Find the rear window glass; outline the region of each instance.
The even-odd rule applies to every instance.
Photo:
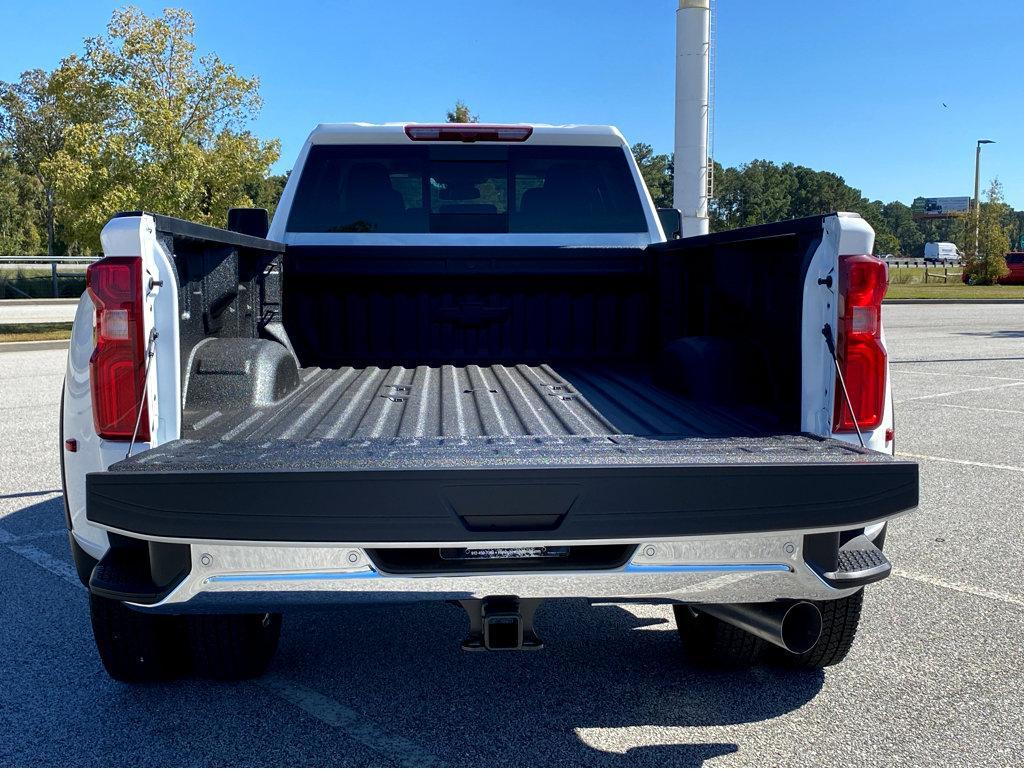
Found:
[[[1010,253],[1005,257],[1007,265],[1012,265],[1016,266],[1024,264],[1024,253]]]
[[[573,147],[482,145],[378,146],[356,145],[320,145],[312,148],[303,169],[287,225],[289,232],[442,233],[542,233],[643,232],[648,230],[643,210],[623,149],[615,147]]]

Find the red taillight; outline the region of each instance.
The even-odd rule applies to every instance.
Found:
[[[866,255],[840,256],[837,355],[854,414],[850,410],[837,380],[833,430],[837,432],[852,432],[877,428],[882,422],[884,410],[887,354],[881,340],[881,305],[887,289],[888,277],[886,264],[882,260]]]
[[[474,124],[439,124],[437,125],[407,125],[404,132],[411,140],[420,141],[476,142],[480,141],[499,142],[524,142],[532,135],[533,130],[531,126]]]
[[[93,414],[96,431],[100,437],[113,440],[131,440],[138,419],[137,441],[150,441],[148,414],[145,400],[145,358],[142,274],[142,260],[138,257],[107,257],[89,265],[86,276],[88,293],[95,306],[95,349],[90,360],[90,373]]]

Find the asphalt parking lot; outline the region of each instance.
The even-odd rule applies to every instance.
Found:
[[[57,418],[64,351],[0,352],[0,743],[0,763],[7,765],[618,765],[1020,765],[1024,760],[1024,392],[1024,305],[960,305],[886,307],[896,402],[898,451],[922,462],[921,511],[893,524],[886,544],[896,575],[868,589],[860,637],[846,663],[822,673],[791,674],[764,667],[742,673],[707,673],[683,663],[669,610],[658,607],[591,607],[583,602],[548,603],[538,623],[548,647],[533,654],[466,654],[458,649],[465,622],[457,609],[442,605],[286,613],[281,647],[268,677],[237,685],[194,680],[142,687],[125,687],[106,678],[93,647],[84,592],[70,564],[59,492]]]

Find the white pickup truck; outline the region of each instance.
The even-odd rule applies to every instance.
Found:
[[[623,137],[615,128],[587,126],[362,124],[317,126],[299,155],[272,224],[263,210],[233,210],[226,231],[145,212],[120,213],[102,231],[104,258],[92,265],[74,325],[62,405],[62,463],[72,551],[89,593],[96,644],[108,673],[120,680],[148,680],[187,672],[235,679],[260,674],[276,649],[282,610],[298,603],[457,601],[469,614],[465,649],[535,649],[542,646],[532,619],[539,600],[567,598],[673,604],[682,644],[695,661],[735,665],[763,660],[817,668],[841,661],[854,639],[865,584],[887,577],[891,567],[882,551],[886,521],[918,503],[918,467],[893,458],[893,410],[881,310],[888,272],[871,254],[874,233],[859,216],[840,213],[687,239],[666,239],[661,218],[675,230],[679,212],[656,210]]]

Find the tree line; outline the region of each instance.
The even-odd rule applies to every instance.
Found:
[[[836,173],[815,170],[791,163],[778,164],[768,160],[755,160],[736,168],[714,164],[714,195],[709,204],[710,227],[713,232],[838,211],[857,212],[871,224],[876,233],[875,253],[920,258],[927,242],[954,242],[967,257],[967,269],[977,283],[990,283],[1006,272],[1004,256],[1011,247],[1024,247],[1024,211],[1016,211],[1004,201],[1002,185],[994,179],[981,206],[979,233],[979,259],[974,259],[974,218],[968,215],[946,219],[914,219],[910,206],[898,201],[870,200]],[[638,142],[631,148],[654,200],[659,207],[672,207],[672,155],[655,153],[650,145]]]
[[[262,107],[258,78],[244,76],[214,53],[197,54],[194,19],[186,10],[169,8],[152,18],[130,5],[114,12],[104,34],[85,39],[83,53],[66,56],[53,71],[28,70],[15,83],[0,82],[0,254],[86,254],[99,252],[99,231],[114,212],[142,208],[222,227],[229,207],[241,206],[275,207],[288,176],[269,173],[280,154],[280,141],[257,138],[247,127]],[[914,220],[906,203],[870,200],[837,174],[788,163],[756,160],[738,167],[715,166],[715,193],[710,205],[711,229],[716,231],[839,210],[859,212],[876,230],[876,252],[920,257],[925,242],[951,240],[967,254],[973,254],[973,220]],[[980,242],[991,254],[1022,242],[1024,215],[1003,203],[1001,186],[995,181],[983,206]],[[639,142],[631,148],[657,205],[672,205],[672,157]],[[460,100],[446,115],[450,122],[476,122],[479,118]],[[997,258],[978,274],[984,283],[1000,270]]]
[[[104,34],[84,40],[84,53],[66,56],[53,71],[29,70],[13,83],[0,83],[0,253],[96,253],[103,224],[117,211],[141,208],[222,226],[230,207],[269,203],[281,185],[267,173],[279,155],[280,141],[259,139],[246,128],[261,107],[258,78],[243,76],[213,53],[196,55],[194,19],[186,10],[168,9],[153,19],[131,6],[115,11]]]

